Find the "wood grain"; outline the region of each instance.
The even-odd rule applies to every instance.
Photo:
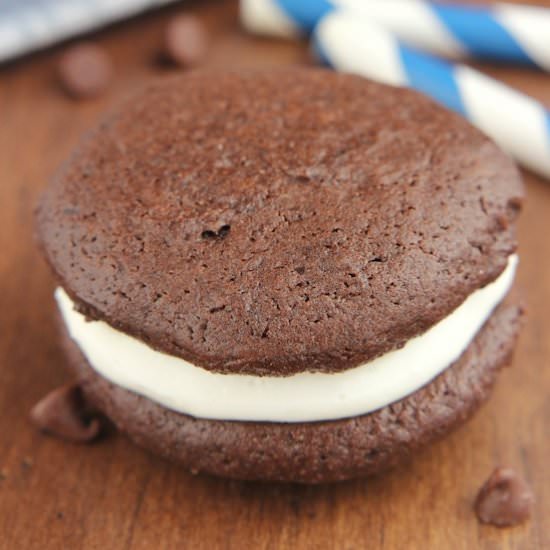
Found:
[[[282,486],[242,483],[193,476],[131,445],[124,437],[114,434],[91,446],[65,444],[37,433],[28,422],[27,414],[33,403],[49,390],[68,379],[54,330],[52,293],[53,281],[33,243],[32,209],[38,194],[58,164],[64,159],[83,130],[93,122],[99,112],[160,71],[154,65],[164,23],[171,14],[184,8],[174,8],[104,31],[97,37],[113,57],[118,72],[112,91],[100,100],[79,104],[64,97],[55,84],[55,64],[60,48],[0,68],[0,549],[84,549],[265,548],[474,549],[550,549],[550,238],[550,184],[526,173],[528,200],[520,223],[521,257],[519,284],[524,290],[530,314],[512,368],[504,371],[492,400],[468,425],[418,457],[411,465],[381,478],[323,487]],[[306,62],[307,50],[300,44],[250,38],[238,30],[235,3],[207,2],[186,5],[208,24],[215,40],[207,63],[212,66],[289,64]],[[534,518],[524,526],[503,530],[478,525],[470,506],[480,484],[496,464],[509,464],[524,473],[535,489],[537,504]],[[525,69],[502,67],[488,71],[550,104],[550,76]]]

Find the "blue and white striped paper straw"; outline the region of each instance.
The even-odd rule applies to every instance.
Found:
[[[382,27],[360,18],[348,10],[332,11],[320,21],[314,30],[313,39],[315,48],[326,63],[338,70],[357,74],[392,85],[410,87],[425,93],[449,108],[461,114],[495,141],[528,168],[550,178],[550,112],[535,100],[475,70],[463,65],[450,63],[405,46]]]
[[[499,3],[488,6],[444,4],[427,0],[241,0],[241,20],[246,28],[255,33],[290,37],[311,32],[320,18],[337,8],[348,9],[383,26],[411,45],[448,57],[470,56],[488,59],[531,64],[550,71],[550,8]]]

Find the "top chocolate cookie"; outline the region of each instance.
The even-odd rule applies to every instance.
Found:
[[[326,372],[344,370],[399,346],[449,314],[473,291],[499,276],[516,246],[513,224],[523,191],[515,164],[490,141],[466,122],[415,92],[384,86],[356,77],[311,68],[265,71],[197,72],[155,83],[113,112],[82,144],[43,195],[37,214],[39,235],[47,257],[63,287],[85,313],[139,338],[156,348],[214,371],[282,375],[313,369]]]

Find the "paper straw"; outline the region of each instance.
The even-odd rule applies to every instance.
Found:
[[[550,113],[537,101],[467,66],[449,63],[405,46],[385,29],[346,10],[332,11],[320,21],[314,31],[313,42],[317,51],[326,63],[338,70],[357,74],[392,85],[411,87],[430,96],[447,107],[460,113],[528,168],[550,178]]]
[[[384,26],[410,45],[441,55],[452,57],[471,56],[479,58],[535,65],[546,70],[550,70],[550,8],[509,4],[493,4],[489,6],[446,4],[424,0],[241,0],[241,19],[246,28],[255,33],[290,37],[311,32],[321,17],[341,6]]]

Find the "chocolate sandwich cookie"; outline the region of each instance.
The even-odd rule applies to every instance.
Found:
[[[463,120],[416,93],[376,84],[358,77],[307,68],[267,71],[197,72],[155,83],[111,113],[82,143],[45,192],[36,213],[41,245],[58,281],[57,295],[70,362],[82,378],[87,396],[138,443],[179,461],[192,470],[239,478],[319,482],[377,473],[463,421],[485,398],[498,369],[509,358],[517,332],[520,309],[502,303],[513,281],[517,260],[514,222],[521,206],[522,187],[515,164],[488,139]]]

